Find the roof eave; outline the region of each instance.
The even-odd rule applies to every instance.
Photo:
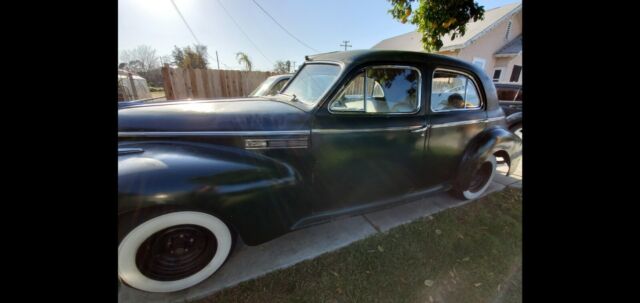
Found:
[[[455,49],[460,48],[464,48],[471,44],[483,36],[487,33],[494,29],[497,25],[501,23],[505,20],[509,18],[522,10],[522,3],[515,8],[514,9],[497,20],[489,26],[465,42],[464,43],[446,47],[447,48],[451,48]],[[444,48],[443,46],[442,50],[449,50]]]

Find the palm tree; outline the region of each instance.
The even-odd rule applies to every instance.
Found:
[[[249,57],[246,53],[240,52],[239,51],[236,55],[236,57],[238,61],[238,63],[244,65],[246,70],[251,71],[252,69],[252,63]]]

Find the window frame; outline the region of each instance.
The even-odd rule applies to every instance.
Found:
[[[318,100],[313,104],[300,100],[299,102],[305,105],[306,108],[312,110],[322,104],[326,97],[332,90],[336,84],[341,78],[345,72],[345,63],[338,61],[333,61],[320,60],[314,61],[306,62],[300,65],[293,76],[289,80],[282,89],[278,92],[279,94],[285,91],[290,85],[298,76],[301,70],[308,65],[318,64],[319,65],[334,65],[339,67],[340,69],[336,77],[333,81],[328,87],[320,96]]]
[[[394,65],[384,64],[382,65],[374,65],[366,66],[355,71],[354,75],[344,82],[327,106],[327,111],[332,114],[341,115],[352,115],[375,116],[384,116],[388,115],[392,116],[401,115],[414,115],[420,112],[422,108],[422,101],[423,79],[420,68],[414,66],[404,65]],[[367,78],[366,74],[366,70],[371,68],[383,68],[406,69],[417,71],[418,75],[417,101],[418,101],[416,109],[412,112],[367,112],[366,109]],[[365,76],[364,78],[363,93],[364,111],[335,111],[331,109],[333,104],[342,93],[356,76],[357,76],[363,71]]]
[[[436,113],[458,111],[470,111],[485,110],[486,100],[483,89],[481,90],[474,76],[470,73],[463,71],[448,68],[444,68],[438,67],[433,70],[431,78],[431,85],[429,93],[429,101],[430,105],[429,108],[432,113]],[[476,89],[478,96],[480,100],[480,104],[478,107],[470,108],[459,108],[451,109],[435,110],[433,107],[433,101],[431,97],[433,94],[433,80],[436,72],[440,72],[438,71],[443,71],[464,76],[472,81]]]

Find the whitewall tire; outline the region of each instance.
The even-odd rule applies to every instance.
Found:
[[[497,164],[495,156],[490,156],[478,169],[475,173],[472,181],[468,189],[461,192],[464,199],[470,200],[479,198],[484,194],[491,183],[494,177],[496,172]]]
[[[129,232],[120,243],[118,250],[118,273],[123,282],[135,288],[150,292],[172,292],[188,288],[201,282],[217,271],[227,258],[230,252],[232,244],[232,234],[224,222],[214,216],[205,213],[192,211],[180,211],[162,215],[149,220],[139,225]],[[172,269],[173,264],[181,264],[181,270]],[[160,260],[155,263],[147,259]]]

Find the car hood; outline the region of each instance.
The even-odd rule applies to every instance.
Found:
[[[118,109],[118,132],[135,132],[139,131],[156,132],[223,131],[263,131],[308,130],[308,113],[288,103],[261,98],[244,98],[207,101],[170,102],[155,104],[148,104]]]

